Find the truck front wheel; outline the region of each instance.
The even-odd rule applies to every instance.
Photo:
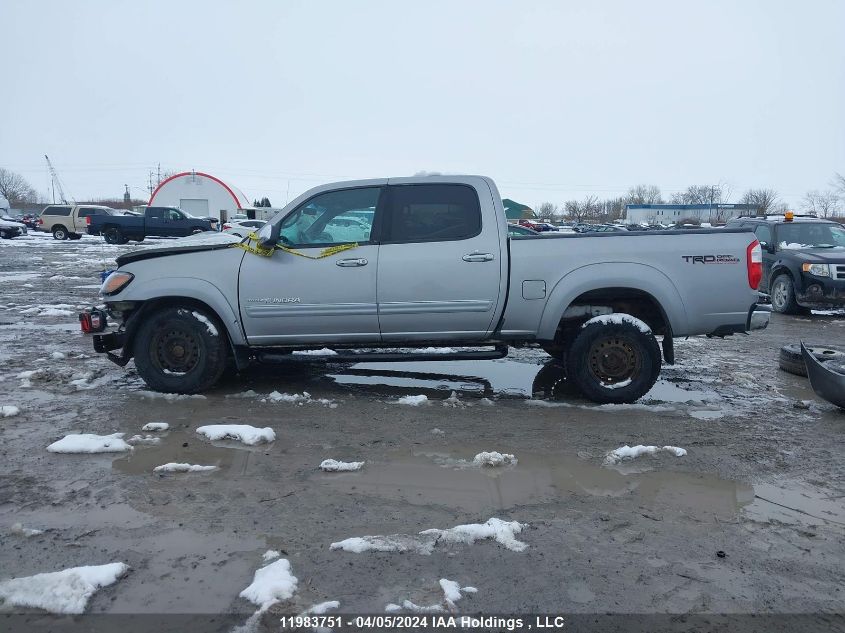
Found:
[[[575,337],[565,358],[567,377],[587,398],[599,403],[632,403],[649,391],[657,380],[661,365],[660,348],[653,334],[645,331],[632,320],[587,323]]]
[[[216,317],[205,310],[194,307],[169,307],[157,311],[147,316],[137,332],[134,344],[134,357],[138,373],[151,389],[163,392],[191,394],[206,390],[214,385],[220,378],[226,366],[228,349],[225,332]]]

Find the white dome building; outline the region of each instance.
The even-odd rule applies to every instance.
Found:
[[[224,222],[241,209],[252,208],[250,202],[239,189],[210,174],[192,171],[173,175],[160,183],[150,196],[149,206],[158,206],[177,207],[195,217],[214,217]]]

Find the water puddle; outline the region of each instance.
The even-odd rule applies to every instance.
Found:
[[[754,486],[756,498],[753,504],[747,508],[746,515],[750,518],[761,521],[775,521],[788,524],[823,525],[829,522],[845,526],[845,495],[822,490],[805,485],[789,482],[784,486],[769,484],[759,484]]]
[[[643,460],[629,464],[627,469],[614,469],[572,456],[535,453],[518,453],[518,465],[498,468],[484,468],[468,465],[476,451],[466,450],[459,455],[429,451],[396,451],[389,453],[386,463],[370,463],[361,471],[353,473],[314,475],[319,482],[336,490],[405,502],[417,505],[438,505],[482,513],[509,509],[519,506],[556,503],[575,495],[616,498],[635,494],[639,503],[656,509],[662,513],[676,512],[703,518],[715,516],[729,518],[754,500],[754,489],[749,485],[711,476],[674,471],[643,470],[649,466]]]
[[[247,470],[252,450],[235,442],[219,443],[210,443],[194,433],[177,430],[160,433],[140,433],[140,435],[157,437],[161,441],[157,444],[140,443],[135,445],[135,449],[112,462],[113,469],[121,473],[137,475],[142,474],[154,475],[153,469],[157,466],[173,462],[216,466],[217,470],[208,472],[161,474],[166,477],[206,477],[221,473],[244,474]]]

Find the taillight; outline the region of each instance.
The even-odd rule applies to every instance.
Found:
[[[89,215],[90,216],[86,216],[86,225],[89,225],[90,227],[91,221],[91,216]]]
[[[44,223],[43,219],[39,218],[38,220],[38,224],[41,225],[45,224]]]
[[[747,266],[748,282],[750,287],[756,291],[762,279],[762,250],[759,241],[755,240],[747,247],[746,257],[747,261]]]

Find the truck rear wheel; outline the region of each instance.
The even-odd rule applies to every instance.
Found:
[[[575,337],[565,358],[567,377],[587,398],[599,403],[632,403],[649,391],[657,380],[661,365],[661,357],[659,345],[652,332],[643,332],[634,322],[597,322],[586,325]]]
[[[128,242],[128,240],[123,234],[119,228],[115,227],[111,227],[106,229],[103,233],[104,238],[107,243],[112,244],[124,244]]]
[[[67,229],[63,226],[60,225],[53,228],[52,232],[54,239],[62,241],[68,239],[69,234]]]
[[[200,308],[175,306],[162,309],[147,316],[140,327],[134,342],[134,359],[139,374],[151,389],[163,392],[190,394],[206,390],[211,387],[220,379],[226,366],[228,349],[225,332],[215,316]]]

